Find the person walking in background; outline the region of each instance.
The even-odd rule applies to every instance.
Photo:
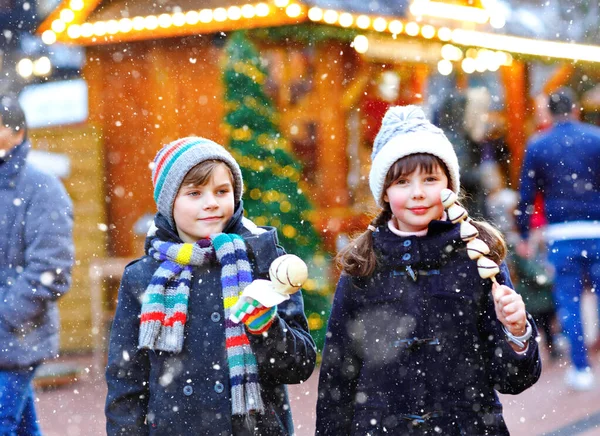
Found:
[[[105,409],[108,435],[277,435],[286,436],[295,433],[285,384],[305,382],[314,370],[316,358],[316,346],[309,332],[301,292],[294,293],[290,299],[272,307],[265,307],[254,300],[240,324],[232,319],[241,291],[250,286],[262,286],[256,278],[268,278],[269,267],[274,259],[283,254],[274,228],[260,228],[243,216],[243,185],[241,169],[230,153],[221,146],[204,138],[188,137],[166,144],[155,158],[152,171],[155,199],[158,211],[146,242],[147,254],[126,267],[119,291],[117,307],[111,331],[106,375],[108,392]]]
[[[74,249],[72,238],[72,203],[62,184],[54,177],[28,164],[26,158],[31,147],[26,135],[26,119],[15,95],[0,95],[0,235],[0,382],[0,435],[39,435],[32,382],[36,368],[45,360],[56,357],[59,350],[59,315],[56,301],[70,289]]]
[[[496,284],[479,277],[477,263],[467,255],[466,245],[461,236],[461,225],[449,221],[440,197],[444,189],[460,192],[459,161],[452,145],[442,131],[427,121],[421,109],[413,105],[388,109],[374,144],[369,182],[373,196],[382,210],[365,232],[338,254],[343,271],[335,293],[319,378],[316,427],[318,435],[416,434],[469,435],[509,435],[497,393],[517,394],[533,385],[542,373],[534,321],[527,315],[521,297],[513,290],[506,265],[502,263],[506,250],[502,235],[484,222],[470,221],[490,249],[490,258],[501,264]]]
[[[530,216],[533,212],[536,194],[541,192],[548,224],[545,231],[548,245],[548,260],[555,268],[555,295],[560,323],[570,343],[571,367],[566,371],[565,382],[575,390],[588,390],[594,386],[594,376],[588,360],[580,307],[584,279],[588,277],[594,290],[600,289],[600,128],[577,121],[578,111],[573,92],[567,88],[561,88],[549,96],[548,104],[553,124],[551,128],[533,137],[527,145],[521,175],[519,213],[516,221],[524,241],[529,237]]]

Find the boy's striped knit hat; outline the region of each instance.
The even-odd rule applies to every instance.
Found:
[[[174,201],[184,178],[191,169],[204,161],[211,160],[218,160],[227,164],[233,174],[234,194],[235,205],[239,203],[243,190],[243,182],[241,170],[238,164],[229,152],[219,144],[201,137],[187,137],[172,142],[164,146],[155,157],[152,169],[152,180],[154,188],[154,197],[158,210],[168,221],[174,230],[175,226],[172,214]]]
[[[443,161],[449,173],[450,177],[448,188],[458,194],[460,189],[459,163],[454,148],[442,130],[430,123],[426,118],[421,108],[416,105],[390,107],[384,116],[380,130],[375,139],[371,158],[372,162],[369,178],[370,188],[377,203],[383,208],[383,192],[386,175],[396,161],[411,154],[422,153],[434,155]]]

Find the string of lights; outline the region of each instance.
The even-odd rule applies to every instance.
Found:
[[[205,33],[311,22],[389,34],[395,37],[399,35],[432,39],[464,46],[536,56],[593,62],[600,62],[600,47],[590,45],[558,42],[511,36],[488,32],[443,26],[437,27],[431,24],[419,22],[424,17],[442,18],[447,21],[451,20],[481,24],[489,23],[492,28],[502,28],[505,23],[503,15],[497,12],[496,0],[482,0],[484,8],[480,8],[426,0],[414,0],[410,7],[414,20],[400,20],[396,18],[354,13],[308,6],[292,0],[275,0],[269,3],[264,2],[235,6],[186,11],[177,11],[170,14],[139,16],[117,20],[84,22],[99,0],[65,0],[54,14],[41,25],[39,31],[45,44],[52,44],[58,41],[80,44],[101,44],[122,41]],[[358,35],[354,42],[355,49],[360,52],[368,50],[368,35]],[[466,56],[463,67],[466,72],[477,70],[477,65],[470,62]],[[449,69],[449,62],[443,62],[439,68],[442,73]]]

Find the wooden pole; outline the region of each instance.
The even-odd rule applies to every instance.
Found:
[[[519,187],[519,178],[526,141],[526,124],[529,116],[528,111],[528,86],[527,81],[526,66],[523,62],[513,61],[511,66],[501,68],[501,74],[505,90],[507,128],[506,137],[506,141],[511,155],[510,170],[510,181],[513,188]]]
[[[340,208],[349,206],[349,194],[347,185],[348,159],[346,148],[347,141],[346,122],[346,115],[341,103],[344,93],[344,60],[343,51],[348,46],[337,43],[328,43],[319,45],[316,60],[315,76],[318,105],[315,110],[319,111],[320,124],[318,128],[317,153],[317,184],[315,188],[320,194],[315,198],[321,208]]]

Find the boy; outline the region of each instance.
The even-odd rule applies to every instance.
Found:
[[[106,408],[107,434],[240,435],[291,435],[294,431],[285,384],[299,383],[308,379],[314,369],[316,354],[314,342],[309,334],[301,293],[296,293],[286,302],[271,308],[261,306],[242,324],[235,324],[229,319],[230,311],[242,289],[255,278],[267,278],[270,263],[284,252],[277,244],[276,229],[261,229],[243,217],[241,169],[231,155],[220,145],[202,138],[189,137],[168,144],[156,156],[153,169],[154,197],[159,210],[146,242],[147,255],[127,266],[122,280],[117,308],[111,334],[107,372],[108,394]]]

